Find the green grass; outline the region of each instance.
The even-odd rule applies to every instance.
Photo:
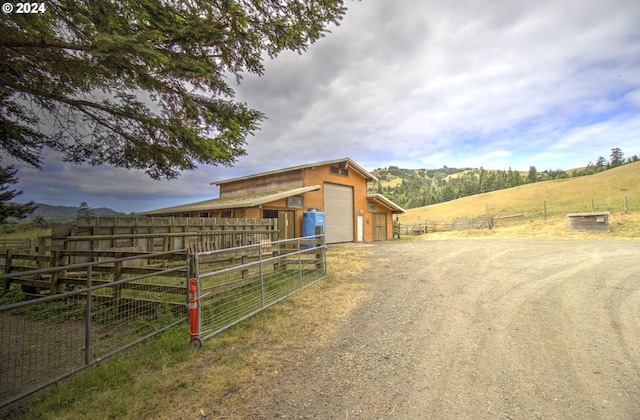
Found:
[[[30,229],[28,230],[22,230],[14,232],[4,234],[0,235],[0,239],[37,239],[40,237],[51,236],[51,229]]]

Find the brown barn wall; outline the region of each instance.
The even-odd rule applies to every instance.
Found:
[[[249,194],[270,191],[277,191],[298,188],[303,186],[302,170],[296,170],[288,172],[266,175],[265,177],[253,178],[245,180],[240,180],[229,183],[224,183],[220,185],[220,197],[228,197],[243,194]]]
[[[304,175],[304,182],[306,186],[317,185],[324,187],[324,183],[330,183],[342,185],[352,186],[354,193],[354,211],[352,215],[354,228],[354,235],[357,235],[357,214],[361,211],[364,215],[364,241],[368,242],[373,240],[373,224],[371,212],[367,210],[367,181],[350,167],[348,176],[330,173],[330,165],[324,165],[313,168],[306,169]],[[317,191],[313,191],[306,194],[304,202],[305,210],[309,207],[318,207],[324,210],[324,191],[322,189]],[[387,238],[392,238],[392,230],[388,229],[391,224],[391,212],[388,210],[387,218],[389,222],[387,228]],[[301,232],[302,218],[302,211],[297,217],[298,232]],[[378,213],[387,210],[378,204]],[[358,238],[354,237],[354,241]]]

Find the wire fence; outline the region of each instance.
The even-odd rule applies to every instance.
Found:
[[[611,212],[626,213],[640,209],[640,197],[623,195],[618,197],[594,198],[569,202],[565,200],[555,202],[551,201],[542,201],[539,208],[524,210],[511,214],[494,214],[493,210],[484,215],[473,218],[461,218],[449,220],[425,220],[394,222],[394,236],[403,237],[401,236],[419,235],[432,232],[443,232],[455,230],[489,229],[520,224],[528,220],[544,220],[570,214],[584,212],[599,213],[604,211]]]
[[[3,296],[0,308],[0,409],[12,403],[167,329],[187,319],[187,282],[189,271],[186,249],[171,252],[148,254],[44,269],[23,271],[0,276],[0,280],[11,285]],[[40,278],[54,276],[62,280],[66,286],[66,291],[26,301],[24,291],[31,282],[38,282]]]
[[[326,248],[323,235],[307,237],[254,245],[227,250],[214,251],[195,254],[195,277],[197,281],[195,293],[191,301],[198,304],[190,307],[198,313],[196,323],[192,318],[191,331],[192,343],[193,347],[202,346],[202,341],[247,318],[326,276]],[[242,261],[240,265],[233,264],[234,259]]]

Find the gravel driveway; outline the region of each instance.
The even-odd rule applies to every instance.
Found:
[[[255,401],[250,400],[243,418],[341,419],[492,418],[591,418],[640,419],[640,240],[581,240],[477,239],[463,240],[392,242],[359,246],[370,260],[370,267],[353,281],[367,281],[370,296],[352,311],[331,340],[309,356],[304,363],[288,366]]]

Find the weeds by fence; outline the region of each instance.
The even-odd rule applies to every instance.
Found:
[[[195,269],[197,281],[197,297],[199,311],[198,328],[195,345],[201,345],[202,341],[247,318],[326,276],[326,249],[323,235],[309,237],[278,241],[271,243],[246,246],[231,251],[227,250],[205,252],[195,254]],[[221,266],[219,261],[234,258],[233,252],[242,254],[242,264]]]
[[[149,254],[57,267],[11,273],[0,276],[0,280],[14,283],[0,301],[0,328],[0,408],[5,406],[162,331],[186,320],[186,284],[188,269],[186,249],[165,253]],[[46,276],[65,280],[68,291],[25,301],[22,286]],[[125,265],[142,261],[146,269],[125,271]],[[112,272],[107,275],[105,268]]]

